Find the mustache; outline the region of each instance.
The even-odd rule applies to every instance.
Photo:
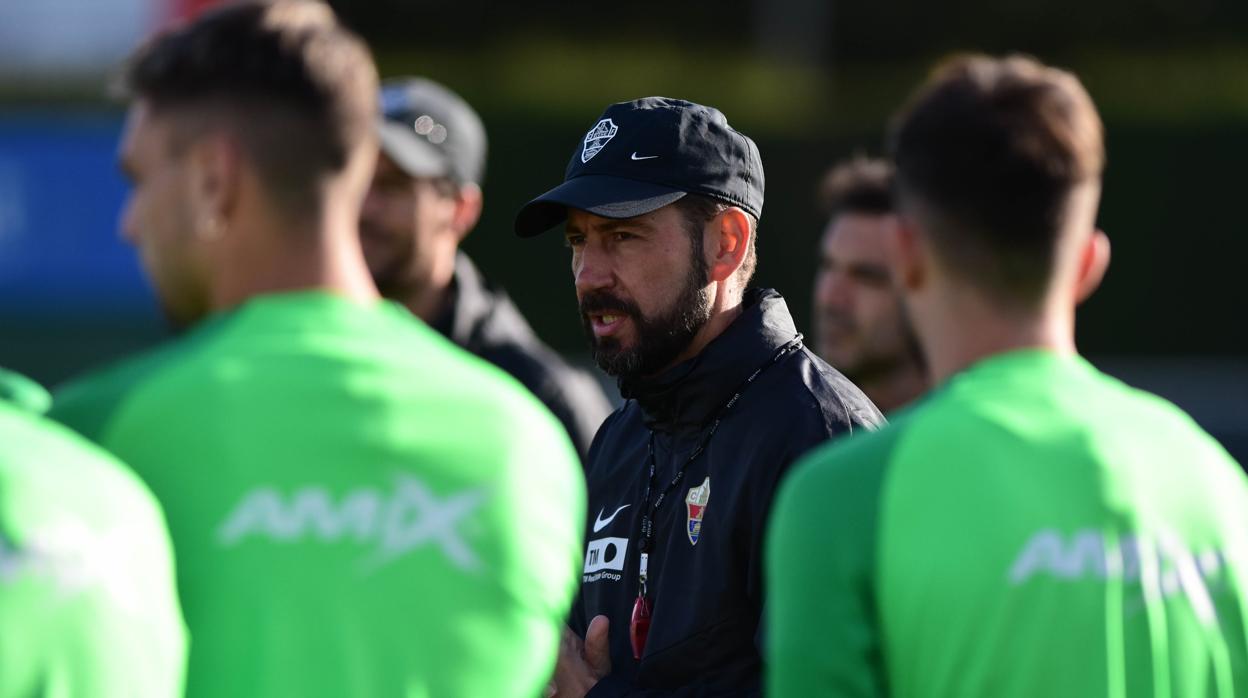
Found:
[[[627,315],[640,316],[640,309],[635,303],[618,297],[606,292],[589,292],[582,296],[578,304],[579,309],[582,315],[601,314],[614,312]]]

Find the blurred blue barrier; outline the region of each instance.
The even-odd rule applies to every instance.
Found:
[[[154,314],[153,300],[140,271],[135,254],[119,236],[116,224],[127,186],[114,163],[122,116],[114,112],[0,111],[0,313],[32,315],[97,313]]]

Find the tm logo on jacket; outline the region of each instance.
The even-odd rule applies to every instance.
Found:
[[[421,481],[408,475],[396,475],[394,490],[388,493],[379,488],[363,487],[348,491],[336,501],[330,489],[322,485],[307,485],[286,496],[273,487],[256,488],[246,493],[218,531],[218,540],[223,547],[235,547],[251,536],[279,543],[298,543],[307,541],[336,542],[346,540],[373,544],[373,553],[362,561],[365,572],[372,572],[420,547],[435,544],[453,565],[464,571],[478,570],[481,565],[479,558],[462,538],[458,529],[459,524],[477,511],[489,495],[480,489],[467,490],[439,498]]]

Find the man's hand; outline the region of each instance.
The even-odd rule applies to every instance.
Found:
[[[568,628],[564,629],[553,679],[546,695],[561,698],[582,698],[602,678],[611,672],[608,636],[609,621],[606,616],[599,615],[591,619],[584,642]]]

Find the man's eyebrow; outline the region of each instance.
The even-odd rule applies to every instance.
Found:
[[[590,223],[587,227],[569,220],[565,225],[565,235],[586,235],[586,228],[600,234],[606,234],[620,230],[626,230],[652,232],[656,229],[650,218],[644,215],[625,219],[605,219],[600,223]]]
[[[890,271],[888,265],[872,262],[858,262],[845,265],[854,273],[873,276],[885,277],[890,276]]]
[[[648,218],[644,216],[638,216],[633,218],[621,219],[610,219],[595,226],[598,232],[604,233],[608,233],[623,229],[633,230],[654,231],[654,226]]]

